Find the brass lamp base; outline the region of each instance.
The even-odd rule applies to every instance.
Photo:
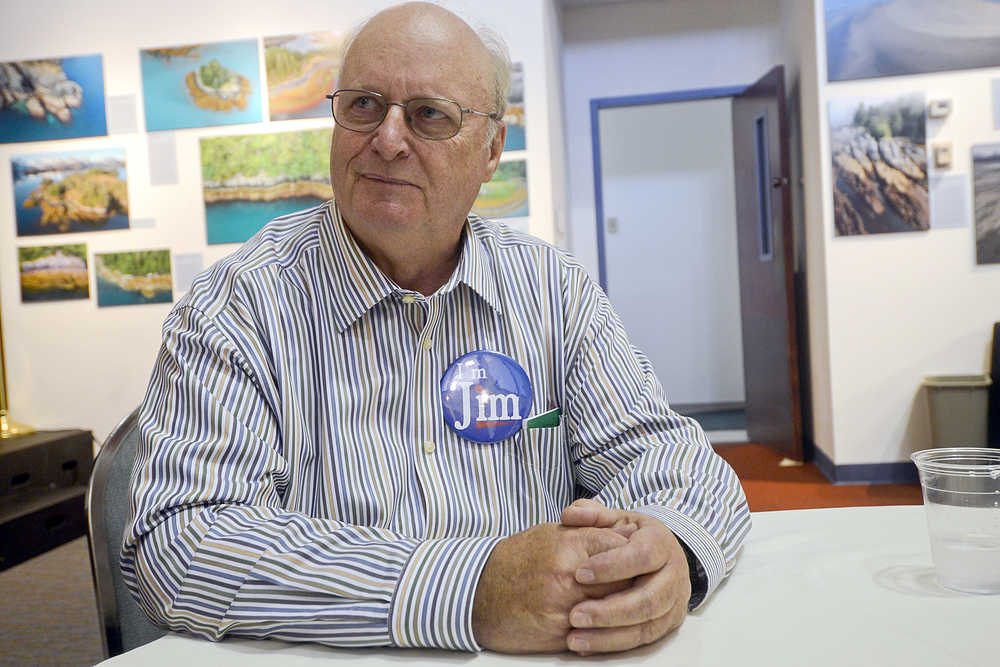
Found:
[[[0,410],[0,438],[8,438],[18,436],[26,435],[36,432],[34,428],[14,421],[9,419],[5,410]]]

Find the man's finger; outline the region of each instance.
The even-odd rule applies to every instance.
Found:
[[[637,625],[604,629],[572,630],[567,637],[567,648],[582,655],[623,651],[655,642],[682,624],[685,617],[685,613],[678,613],[676,608],[656,619]]]
[[[598,502],[588,499],[579,499],[564,509],[561,518],[561,524],[569,526],[580,526],[611,527],[619,520],[621,511],[609,508]]]
[[[608,528],[627,538],[637,530],[638,526],[629,516],[627,512],[607,507],[600,503],[589,499],[579,499],[562,511],[561,524],[568,527],[595,527]]]
[[[570,624],[576,628],[596,628],[627,627],[645,623],[660,617],[667,613],[677,604],[687,605],[690,595],[690,579],[681,580],[682,572],[668,567],[654,573],[637,578],[634,585],[622,591],[611,594],[599,599],[583,601],[574,606],[569,615]]]
[[[582,545],[588,557],[612,550],[623,548],[628,545],[628,539],[617,533],[611,530],[599,528],[586,528],[581,531],[582,539]],[[606,583],[614,580],[607,580],[599,583]],[[594,583],[592,582],[578,582],[581,583]]]
[[[670,545],[662,532],[650,527],[644,528],[640,526],[622,547],[611,550],[595,553],[576,570],[576,580],[580,583],[601,583],[633,578],[659,570],[666,564],[671,552]]]

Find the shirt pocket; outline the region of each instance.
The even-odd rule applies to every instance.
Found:
[[[565,440],[565,429],[561,426],[549,428],[523,428],[517,441],[519,450],[518,454],[525,464],[538,470],[547,471],[569,470],[570,464],[569,452]]]

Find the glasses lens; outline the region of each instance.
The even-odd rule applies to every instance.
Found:
[[[335,121],[348,129],[359,131],[370,131],[380,123],[386,114],[387,105],[381,95],[362,91],[340,91],[334,95],[332,102],[332,110]]]
[[[431,98],[409,100],[406,106],[406,114],[415,133],[423,137],[436,140],[449,138],[455,136],[461,127],[462,117],[461,107],[456,103],[450,100]]]

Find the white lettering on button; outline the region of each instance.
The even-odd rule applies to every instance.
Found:
[[[411,304],[415,302],[417,298],[413,295],[411,294],[407,294],[402,297],[402,299],[403,303],[407,304]]]
[[[436,447],[435,443],[430,440],[426,440],[423,444],[423,449],[425,453],[430,454],[434,452]]]

